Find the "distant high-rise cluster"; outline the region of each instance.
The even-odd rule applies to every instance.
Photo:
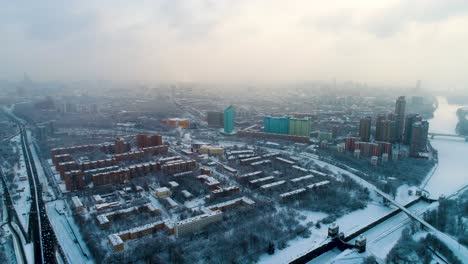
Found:
[[[410,114],[405,117],[405,113],[406,101],[404,96],[401,96],[397,99],[395,108],[396,120],[395,125],[396,123],[396,136],[395,140],[400,143],[403,143],[410,146],[410,156],[415,157],[420,157],[419,153],[427,150],[427,140],[429,128],[429,123],[426,121],[422,121],[422,117],[416,114]]]
[[[391,143],[401,143],[410,147],[409,153],[411,157],[416,157],[420,156],[420,152],[426,151],[429,122],[422,120],[422,117],[416,114],[411,114],[405,115],[406,101],[404,96],[399,96],[395,105],[395,112],[386,114],[378,114],[375,123],[375,133],[374,142],[380,144],[379,149],[385,149],[384,153],[390,154]],[[377,149],[376,146],[365,144],[365,142],[371,142],[371,129],[372,121],[371,117],[360,118],[359,127],[359,137],[347,137],[343,150],[354,151],[359,148],[361,155],[374,152],[379,154],[383,151],[372,151],[373,148]]]

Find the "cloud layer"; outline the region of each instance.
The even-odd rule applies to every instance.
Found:
[[[394,0],[318,1],[240,0],[236,1],[216,0],[192,1],[188,0],[132,1],[107,0],[101,1],[8,1],[0,1],[0,60],[0,79],[15,79],[27,72],[35,79],[49,80],[109,79],[122,80],[227,82],[265,82],[339,79],[384,84],[409,85],[420,79],[434,87],[451,86],[465,87],[468,83],[468,49],[468,0]]]

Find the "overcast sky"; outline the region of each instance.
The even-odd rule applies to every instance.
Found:
[[[0,79],[19,79],[25,71],[35,80],[92,80],[97,79],[163,81],[234,82],[320,80],[351,80],[376,84],[413,85],[419,78],[427,85],[440,87],[447,86],[460,88],[468,86],[468,0],[330,0],[278,1],[274,0],[192,1],[188,0],[140,1],[101,0],[97,1],[42,1],[0,0]]]

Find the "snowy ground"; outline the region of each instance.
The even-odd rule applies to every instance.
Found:
[[[340,226],[340,231],[346,235],[356,231],[365,226],[384,216],[389,213],[395,209],[376,204],[369,204],[366,208],[360,210],[354,211],[349,214],[337,219],[336,223]]]
[[[355,211],[336,220],[336,223],[340,226],[340,230],[346,234],[351,233],[395,210],[395,207],[386,207],[380,204],[381,198],[371,191],[371,201],[365,209]],[[405,222],[407,224],[400,224],[409,218],[404,213],[400,213],[397,217],[393,217],[377,227],[369,231],[375,236],[380,235],[381,237],[376,241],[375,246],[376,252],[378,248],[379,257],[384,258],[399,238],[402,230],[406,227],[409,221]],[[326,238],[326,227],[323,227],[319,230],[312,230],[313,236],[308,239],[299,238],[289,242],[290,246],[283,250],[277,252],[273,255],[264,255],[260,260],[261,263],[285,263],[297,256],[306,252],[319,245],[318,243],[314,243],[317,238]],[[329,170],[336,174],[344,173],[348,175],[362,186],[371,190],[376,189],[373,185],[352,173],[322,161],[314,159],[313,160],[318,166],[327,166]],[[415,195],[408,195],[409,188],[414,191],[416,187],[411,187],[404,185],[397,189],[396,201],[400,203],[405,204],[417,198]],[[338,254],[328,254],[319,261],[326,261],[334,259]],[[362,259],[358,255],[359,263]],[[322,262],[312,262],[315,263],[324,263]]]
[[[329,263],[339,256],[342,252],[336,248],[333,249],[327,252],[308,262],[308,264],[318,264]]]
[[[365,254],[360,254],[353,250],[349,250],[342,252],[337,249],[332,250],[309,262],[310,264],[327,263],[361,263],[364,258],[370,255],[374,255],[378,259],[382,261],[385,259],[388,253],[393,247],[399,239],[404,228],[408,227],[411,222],[407,215],[402,212],[362,234],[367,238],[367,250]],[[410,207],[410,210],[418,214],[421,214],[429,208],[430,208],[429,204],[425,202],[420,202]],[[354,243],[353,239],[350,243]]]
[[[262,255],[258,263],[287,263],[299,256],[317,247],[326,241],[328,226],[322,225],[320,229],[317,229],[313,227],[310,229],[312,233],[311,238],[297,238],[288,242],[288,247],[282,250],[277,250],[274,255]],[[389,213],[394,209],[375,204],[370,204],[364,209],[358,210],[337,219],[336,223],[339,225],[341,230],[346,234],[353,232]],[[309,212],[309,219],[315,222],[322,217],[327,216],[323,213]]]
[[[19,235],[20,241],[18,241],[15,239],[13,239],[15,244],[15,248],[17,259],[20,259],[19,247],[23,247],[27,263],[34,263],[34,251],[33,244],[32,242],[28,243],[26,243],[26,241],[21,232],[20,229],[16,223],[12,222],[12,226],[15,230],[18,235]],[[12,232],[12,230],[9,231]]]
[[[440,232],[435,232],[434,235],[446,245],[454,254],[459,259],[464,263],[468,263],[468,249],[459,243],[454,239],[450,236],[446,234],[439,231]]]
[[[30,193],[29,181],[27,179],[27,172],[23,154],[20,150],[20,159],[19,164],[15,164],[14,169],[15,176],[13,181],[18,187],[14,190],[10,188],[10,193],[12,196],[13,203],[19,217],[19,219],[24,230],[28,230],[29,218],[29,214],[31,206]],[[18,135],[11,140],[17,144],[18,149],[21,149],[20,142],[20,136]],[[19,179],[25,175],[26,180],[21,180]],[[13,198],[15,195],[19,195],[19,199]],[[16,192],[19,190],[24,190],[20,192]]]
[[[411,223],[410,219],[405,213],[402,212],[380,224],[368,231],[363,234],[367,239],[367,250],[378,258],[384,259],[396,243],[400,237],[403,230]],[[410,207],[409,210],[419,215],[426,211],[429,205],[428,203],[424,202],[418,202],[418,203]],[[354,240],[350,242],[354,244]]]
[[[405,184],[398,187],[395,198],[395,201],[401,204],[406,204],[418,197],[416,195],[415,197],[415,192],[418,188],[415,186],[409,186],[406,184]],[[410,195],[409,196],[408,191],[412,191],[412,195]]]
[[[288,247],[282,250],[276,250],[275,255],[269,255],[265,254],[260,257],[258,263],[288,263],[296,258],[301,255],[320,245],[327,240],[327,227],[323,226],[319,229],[311,228],[311,236],[308,238],[297,238],[292,240],[288,242]]]
[[[303,210],[304,211],[300,211],[300,214],[304,216],[305,217],[304,220],[300,220],[299,222],[304,225],[310,222],[314,222],[315,223],[327,217],[328,215],[328,214],[320,212],[315,212]]]
[[[17,260],[17,257],[14,243],[13,238],[8,229],[8,227],[4,226],[2,230],[1,229],[2,235],[0,235],[0,242],[2,245],[2,250],[4,250],[4,252],[0,252],[0,254],[4,254],[4,255],[6,259],[7,263],[17,263],[21,264],[22,263]]]
[[[146,196],[156,208],[157,208],[161,211],[161,215],[162,219],[170,219],[171,217],[171,213],[169,213],[166,209],[155,196],[152,192],[148,192]]]
[[[322,256],[309,262],[309,264],[314,263],[314,264],[325,263],[330,263],[351,264],[361,264],[365,258],[369,256],[368,252],[360,253],[353,249],[349,249],[345,250],[342,252],[336,249],[331,251],[332,254],[323,254],[326,255],[322,258],[321,259]]]
[[[35,263],[34,258],[34,250],[33,243],[29,243],[24,245],[23,246],[25,253],[27,262],[31,264],[34,263]]]
[[[22,261],[21,252],[20,254],[21,241],[19,241],[12,235],[13,229],[12,231],[8,225],[4,225],[3,228],[4,234],[8,237],[1,238],[3,241],[3,239],[7,240],[11,239],[12,244],[12,248],[6,249],[7,250],[11,250],[11,252],[8,252],[8,255],[10,255],[10,260],[15,259],[16,263],[22,264],[23,263]]]
[[[54,194],[51,188],[48,187],[48,181],[40,159],[33,144],[30,144],[30,148],[33,155],[33,157],[37,171],[38,176],[41,183],[43,187],[43,192],[46,192],[50,198],[54,199]],[[29,134],[29,138],[33,138],[30,136]],[[29,130],[28,133],[30,134]]]
[[[59,173],[57,171],[55,167],[55,166],[52,165],[51,160],[49,160],[50,168],[53,174],[54,179],[53,179],[58,187],[61,193],[67,193],[66,187],[64,182],[61,178]]]
[[[6,259],[13,263],[19,263],[18,258],[19,258],[18,243],[15,238],[11,233],[12,233],[9,227],[6,223],[7,223],[7,212],[6,207],[4,203],[4,199],[0,199],[0,207],[2,208],[1,212],[1,216],[2,222],[0,226],[0,244],[2,244],[2,250],[6,251],[1,253],[5,253]],[[3,185],[0,181],[0,197],[3,197]]]
[[[65,256],[69,263],[93,263],[90,253],[73,219],[69,214],[69,209],[64,209],[65,203],[63,200],[55,200],[57,201],[46,203],[46,209],[52,226],[59,242],[65,252]],[[88,257],[84,256],[81,250],[85,253]]]
[[[205,203],[205,198],[203,197],[199,197],[201,198],[197,198],[189,200],[184,202],[184,204],[187,208],[191,208],[195,209],[199,207],[202,207]]]

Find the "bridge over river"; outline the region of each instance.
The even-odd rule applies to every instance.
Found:
[[[445,137],[460,138],[464,139],[467,143],[468,141],[468,136],[457,135],[455,134],[441,133],[433,132],[429,132],[428,134],[431,139],[434,139],[434,137]]]

